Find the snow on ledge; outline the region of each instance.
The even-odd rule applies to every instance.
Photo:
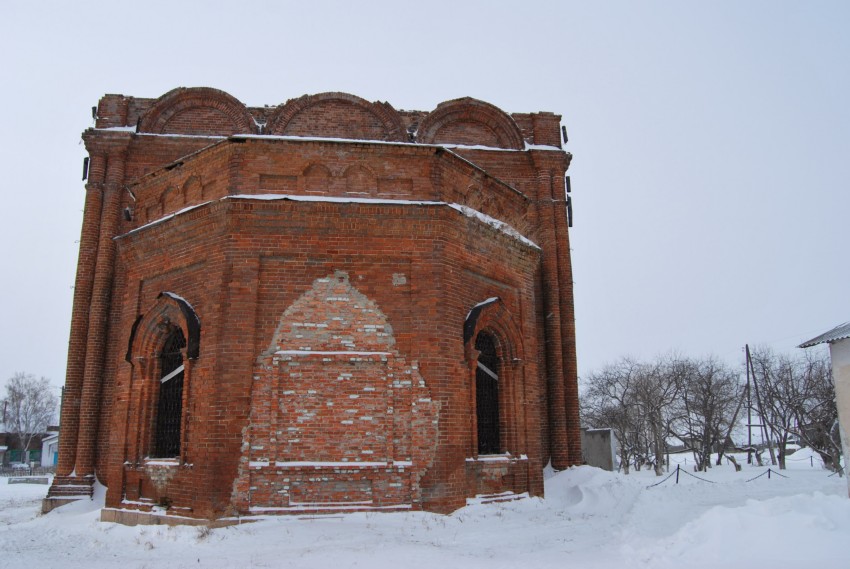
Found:
[[[433,146],[397,141],[389,141],[366,139],[358,139],[334,137],[305,136],[287,135],[255,134],[235,134],[228,137],[234,139],[276,140],[300,142],[322,142],[345,143],[356,143],[375,144],[391,146],[402,146],[406,147],[423,146]]]
[[[181,134],[173,133],[175,134],[163,133],[135,133],[139,136],[162,137],[192,138],[197,139],[210,139],[223,140],[229,138],[229,136],[219,135],[205,135],[185,134]],[[105,130],[104,128],[99,130]]]
[[[519,457],[515,457],[509,454],[503,455],[486,455],[475,457],[469,457],[464,460],[467,462],[502,462],[523,461],[528,460],[528,456],[522,453]]]
[[[525,150],[536,150],[555,151],[564,152],[563,146],[558,147],[549,145],[535,144],[530,144],[526,142],[524,146],[525,146]]]
[[[412,509],[412,505],[408,504],[387,505],[383,506],[373,505],[364,505],[356,502],[349,505],[333,505],[326,503],[306,503],[284,507],[276,507],[250,506],[249,511],[253,513],[272,512],[286,512],[309,511],[323,510],[324,511],[372,511],[385,510],[392,511]]]
[[[95,128],[94,130],[98,131],[113,132],[125,132],[136,133],[137,131],[136,125],[131,126],[118,126],[102,128]]]
[[[376,461],[368,462],[321,461],[274,461],[274,467],[279,468],[364,468],[411,467],[413,461],[403,461],[395,460],[391,462],[380,462]],[[259,468],[271,466],[271,461],[250,461],[248,467],[255,468]]]
[[[509,224],[465,205],[440,201],[418,200],[405,200],[382,198],[366,198],[281,194],[235,194],[222,197],[219,201],[238,199],[268,201],[283,200],[301,202],[369,204],[396,206],[406,205],[429,206],[447,206],[470,218],[475,219],[513,238],[534,249],[541,250],[540,246],[523,235]],[[189,206],[131,230],[119,237],[135,233],[211,203],[211,200],[200,204]]]
[[[169,214],[131,230],[122,235],[129,235],[147,228],[161,223],[177,216],[211,203],[210,201],[186,207],[178,211]]]
[[[484,145],[469,145],[457,143],[433,143],[390,141],[370,139],[362,139],[335,137],[257,134],[234,134],[229,138],[238,139],[277,140],[301,142],[301,141],[318,142],[351,143],[359,143],[394,146],[436,148],[478,150],[505,152],[521,152],[527,150],[548,150],[563,151],[559,148],[543,145],[531,145],[524,141],[524,149],[503,148]]]
[[[505,492],[494,494],[479,494],[472,498],[466,498],[466,506],[488,504],[496,502],[511,501],[530,497],[529,493],[525,492],[517,494],[511,491],[505,491]]]
[[[393,146],[416,147],[427,147],[468,150],[479,150],[503,152],[521,152],[529,150],[538,150],[563,152],[563,148],[549,145],[533,144],[523,141],[523,148],[519,149],[496,147],[485,145],[472,145],[456,143],[442,143],[438,144],[417,142],[389,141],[382,140],[333,137],[259,134],[241,134],[223,135],[201,134],[161,133],[138,132],[136,124],[131,126],[117,126],[100,128],[96,127],[92,130],[103,132],[128,132],[142,136],[219,139],[235,139],[276,140],[304,142],[360,143]],[[260,125],[255,118],[255,124]]]
[[[334,356],[338,355],[349,356],[367,356],[371,355],[378,356],[387,356],[392,355],[392,352],[374,351],[323,351],[301,350],[280,350],[275,352],[275,355],[306,356],[312,355],[325,356]]]
[[[454,203],[449,204],[449,206],[459,211],[468,217],[476,219],[516,239],[533,248],[540,250],[541,248],[534,242],[524,236],[510,225],[497,219],[491,217],[468,206]]]
[[[362,198],[339,196],[294,195],[294,194],[236,194],[223,197],[222,200],[233,199],[247,199],[271,201],[278,200],[283,200],[307,202],[348,203],[374,204],[389,205],[415,205],[436,206],[447,205],[446,202],[421,200],[403,200],[384,198]]]
[[[220,199],[284,200],[310,202],[351,203],[394,205],[448,206],[471,218],[476,219],[510,236],[535,249],[541,249],[537,244],[524,236],[509,224],[481,212],[465,205],[439,201],[415,200],[404,200],[381,198],[366,198],[319,196],[311,196],[287,194],[237,194],[224,197]]]
[[[145,459],[143,463],[145,467],[146,466],[179,466],[179,461],[175,459]]]

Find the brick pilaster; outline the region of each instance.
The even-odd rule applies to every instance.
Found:
[[[65,387],[62,404],[60,429],[61,435],[57,472],[58,476],[68,476],[74,470],[81,398],[85,365],[90,303],[98,248],[102,202],[102,185],[105,173],[106,159],[104,155],[92,153],[86,190],[85,208],[80,240],[80,247],[74,293]]]
[[[119,227],[120,192],[123,187],[126,152],[129,136],[119,137],[109,137],[94,144],[103,145],[108,156],[103,186],[103,205],[101,209],[100,230],[90,305],[85,364],[79,414],[79,433],[77,439],[77,452],[75,469],[78,476],[93,475],[96,450],[97,427],[99,422],[100,398],[107,334],[115,256],[115,245],[113,241]]]

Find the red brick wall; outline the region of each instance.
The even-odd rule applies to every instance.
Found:
[[[266,512],[419,507],[444,512],[462,506],[468,496],[503,492],[542,494],[542,467],[551,459],[558,469],[580,461],[569,245],[564,216],[563,178],[570,156],[559,150],[559,117],[546,113],[508,115],[485,103],[467,98],[446,102],[430,113],[404,111],[337,92],[299,98],[278,107],[248,109],[227,94],[211,89],[177,89],[156,100],[109,95],[99,103],[97,127],[84,135],[92,160],[76,288],[59,473],[94,474],[108,485],[107,507],[147,509],[163,500],[179,515],[209,517]],[[168,325],[189,330],[183,309],[163,291],[183,296],[201,320],[200,355],[186,361],[181,455],[172,461],[150,461],[158,384],[158,343]],[[508,454],[495,460],[477,457],[474,380],[476,352],[462,335],[471,307],[493,296],[499,299],[476,324],[499,338],[503,372],[500,387],[501,446]],[[448,206],[458,202],[507,224],[541,244],[540,248]],[[367,142],[307,141],[253,133],[351,138]],[[415,142],[494,146],[516,150],[444,149]],[[316,201],[240,198],[260,193],[312,197]],[[308,355],[339,344],[341,351],[371,353]],[[345,203],[333,199],[379,198],[381,203]],[[524,150],[525,143],[552,146],[551,150]],[[221,139],[240,132],[252,137]]]

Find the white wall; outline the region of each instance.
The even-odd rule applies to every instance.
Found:
[[[850,466],[850,338],[830,343],[830,350],[838,411],[843,453],[845,466]],[[846,476],[848,484],[848,496],[850,496],[850,476]]]
[[[58,438],[50,438],[43,441],[42,445],[41,466],[49,467],[54,465],[54,455],[58,450]]]

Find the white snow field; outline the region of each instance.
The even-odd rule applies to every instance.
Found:
[[[447,569],[454,568],[642,567],[659,568],[776,568],[807,567],[846,569],[850,566],[850,503],[845,480],[824,471],[805,448],[790,457],[784,479],[773,474],[750,480],[768,469],[745,465],[740,473],[727,464],[696,475],[712,482],[695,479],[691,467],[683,463],[677,486],[674,476],[659,486],[647,487],[662,480],[646,471],[624,475],[582,466],[552,475],[546,482],[546,499],[528,498],[505,503],[470,505],[449,515],[422,513],[367,513],[312,517],[282,516],[224,528],[145,526],[130,527],[98,521],[103,491],[99,488],[94,500],[64,506],[44,516],[37,513],[47,486],[0,482],[0,567],[77,568],[237,568],[282,567],[337,569],[350,567]]]

